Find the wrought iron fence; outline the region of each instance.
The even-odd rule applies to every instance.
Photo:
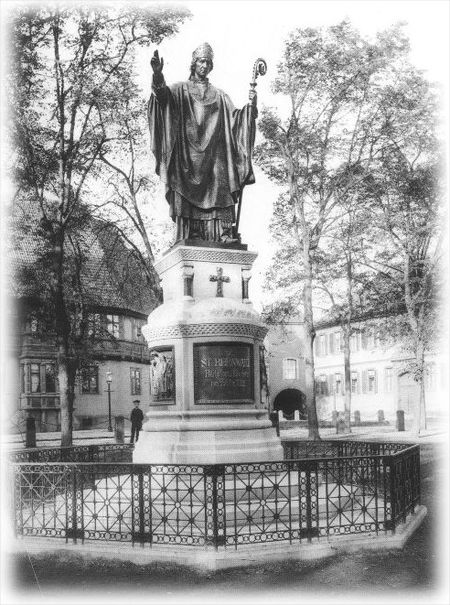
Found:
[[[64,447],[55,447],[35,448],[15,451],[10,453],[10,460],[14,462],[121,462],[132,462],[133,445],[129,444],[101,444],[99,445],[87,445]]]
[[[302,442],[295,446],[304,457],[285,461],[238,464],[190,465],[146,465],[110,460],[114,456],[130,456],[130,446],[90,446],[74,448],[70,456],[57,448],[42,450],[40,460],[20,461],[31,452],[19,452],[12,463],[14,479],[14,518],[16,534],[20,536],[44,536],[76,541],[102,540],[144,544],[207,546],[218,548],[238,548],[243,545],[271,542],[301,543],[319,541],[330,536],[393,531],[420,502],[420,446],[346,442]],[[288,454],[292,454],[294,445],[290,441]]]
[[[381,442],[339,440],[301,441],[293,439],[282,441],[285,459],[292,459],[316,457],[332,457],[355,456],[382,455],[389,455],[404,450],[413,444]]]

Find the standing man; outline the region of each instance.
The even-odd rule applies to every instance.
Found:
[[[132,411],[130,416],[131,424],[131,436],[130,443],[133,444],[135,437],[136,442],[138,441],[139,433],[142,427],[144,416],[143,411],[139,408],[140,402],[139,400],[134,400],[133,403],[135,407]]]
[[[197,239],[221,242],[229,242],[238,237],[234,225],[236,221],[235,208],[246,185],[255,183],[251,160],[255,136],[255,120],[257,116],[256,93],[253,89],[249,94],[249,103],[241,109],[236,109],[227,94],[211,85],[207,77],[213,68],[213,51],[209,43],[203,43],[193,52],[188,81],[167,86],[163,74],[163,61],[156,50],[150,62],[153,70],[152,93],[148,108],[151,148],[156,160],[155,172],[166,185],[166,196],[170,209],[170,215],[177,227],[177,241],[185,239]]]

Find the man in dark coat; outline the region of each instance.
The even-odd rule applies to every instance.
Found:
[[[177,241],[188,238],[215,241],[229,241],[234,236],[235,208],[245,185],[255,183],[251,160],[255,136],[256,92],[252,89],[249,94],[250,103],[240,109],[235,109],[228,95],[211,85],[207,77],[213,66],[213,52],[209,43],[204,43],[193,52],[190,79],[167,87],[162,73],[163,61],[156,50],[151,61],[153,72],[152,93],[149,103],[148,112],[151,146],[156,162],[155,171],[166,185],[166,198],[170,207],[170,214],[177,226]]]
[[[135,406],[131,413],[130,417],[131,423],[131,436],[130,443],[133,444],[135,439],[136,443],[138,440],[140,430],[141,430],[144,417],[143,411],[139,408],[140,402],[139,400],[134,400],[133,402]]]

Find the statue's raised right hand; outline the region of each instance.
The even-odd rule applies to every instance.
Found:
[[[160,59],[159,55],[158,50],[155,50],[154,53],[153,57],[151,59],[151,66],[155,74],[161,74],[164,65],[164,61],[162,57]]]

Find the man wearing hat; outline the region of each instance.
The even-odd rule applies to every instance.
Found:
[[[143,419],[144,421],[144,416],[143,412],[139,406],[141,402],[137,399],[133,401],[134,407],[132,411],[130,416],[131,424],[131,436],[130,443],[133,444],[135,439],[136,443],[139,437],[139,433],[142,427]]]
[[[164,62],[156,50],[151,61],[153,72],[152,93],[148,107],[151,147],[156,160],[156,172],[166,185],[166,198],[170,207],[170,214],[177,226],[177,240],[188,239],[198,239],[214,241],[227,241],[234,236],[235,207],[244,186],[255,182],[251,161],[255,135],[255,120],[257,116],[256,93],[250,90],[250,103],[240,110],[235,109],[229,97],[224,92],[209,84],[208,75],[213,68],[213,51],[209,43],[203,43],[193,52],[189,80],[167,86],[162,73]]]

